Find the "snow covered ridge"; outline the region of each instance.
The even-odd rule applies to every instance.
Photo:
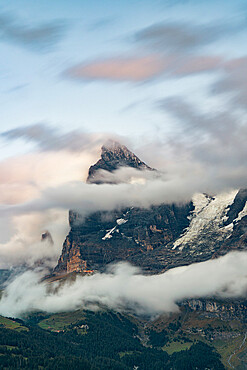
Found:
[[[116,221],[118,225],[120,225],[124,224],[129,220],[126,220],[122,218],[118,219]]]
[[[173,243],[172,248],[173,250],[177,249],[181,251],[185,248],[189,248],[191,254],[192,253],[203,254],[206,247],[209,250],[214,247],[215,242],[225,240],[231,236],[235,224],[239,222],[244,216],[247,216],[247,202],[232,223],[225,226],[225,224],[228,218],[228,212],[230,207],[234,202],[235,198],[238,193],[238,190],[233,190],[229,192],[223,192],[213,197],[203,193],[198,193],[193,196],[192,200],[194,207],[194,209],[188,217],[190,223],[181,236]],[[115,225],[113,224],[111,229],[107,230],[102,240],[106,240],[112,238],[115,232],[119,233],[121,230],[121,226],[128,222],[128,212],[115,221]]]
[[[102,240],[104,240],[112,238],[112,234],[113,234],[116,228],[116,226],[114,227],[108,231],[104,237],[102,237]]]
[[[106,234],[103,238],[102,236],[102,240],[104,240],[112,238],[113,235],[112,235],[115,231],[118,232],[119,232],[119,229],[117,229],[117,226],[120,226],[126,223],[127,221],[128,223],[128,220],[121,218],[116,220],[117,225],[112,228],[113,229],[107,230],[107,233]]]
[[[239,213],[237,218],[233,222],[233,223],[225,227],[224,223],[227,219],[227,213],[239,190],[234,190],[230,192],[225,192],[212,197],[205,194],[195,194],[192,200],[195,208],[189,217],[191,220],[190,224],[181,237],[174,242],[172,250],[178,248],[181,250],[186,246],[190,246],[190,249],[195,249],[196,245],[204,243],[211,236],[219,240],[230,236],[233,229],[233,224],[241,220],[247,213],[247,207],[246,203],[243,210]]]

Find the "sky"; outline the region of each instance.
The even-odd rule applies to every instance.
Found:
[[[148,207],[153,204],[188,202],[196,192],[204,192],[212,195],[247,186],[247,42],[247,11],[246,0],[51,0],[0,0],[0,269],[22,266],[35,267],[45,260],[46,267],[54,268],[69,230],[68,210],[77,208],[84,216],[96,210],[111,210],[122,205]],[[230,254],[220,259],[173,270],[158,277],[146,277],[129,265],[120,265],[105,275],[97,274],[76,283],[62,294],[47,294],[45,285],[39,283],[40,272],[27,271],[10,284],[0,305],[0,313],[19,316],[27,309],[43,309],[54,312],[54,305],[66,310],[70,304],[75,309],[92,301],[91,290],[95,291],[96,303],[103,303],[112,308],[127,301],[144,312],[153,313],[177,310],[176,301],[183,298],[218,294],[224,297],[226,284],[229,288],[228,297],[246,294],[246,253]],[[109,139],[117,140],[126,145],[148,164],[160,171],[160,176],[135,170],[121,169],[112,175],[122,179],[123,183],[116,185],[92,185],[85,183],[89,166],[96,162],[100,155],[100,146]],[[41,240],[41,235],[49,230],[52,239]],[[191,288],[185,294],[181,279]],[[141,290],[132,289],[137,281]],[[150,300],[145,300],[148,287]],[[126,284],[126,290],[122,292],[123,280]],[[167,294],[161,295],[167,284]]]
[[[247,23],[247,8],[245,0],[195,0],[141,0],[67,1],[63,0],[43,1],[12,0],[0,2],[0,107],[0,219],[0,269],[28,261],[30,265],[44,256],[50,257],[52,265],[58,258],[64,238],[68,232],[68,210],[76,205],[87,213],[100,209],[108,209],[131,202],[135,205],[146,206],[160,202],[188,201],[195,192],[215,193],[246,187],[247,181],[247,76]],[[141,186],[137,173],[131,175],[139,184],[121,184],[113,190],[103,186],[99,190],[84,184],[89,166],[99,158],[101,145],[111,137],[126,145],[149,165],[160,170],[163,174],[159,179],[146,176]],[[55,247],[41,244],[40,235],[47,230],[51,231]],[[126,179],[130,173],[117,173]]]
[[[125,139],[130,137],[136,147],[146,138],[155,139],[172,135],[179,129],[180,120],[175,113],[160,103],[171,98],[176,100],[176,111],[183,102],[191,105],[202,114],[216,114],[229,110],[237,114],[246,114],[246,89],[238,78],[238,70],[246,70],[246,1],[195,1],[191,0],[173,1],[128,1],[84,1],[46,0],[38,1],[12,0],[0,2],[0,46],[1,50],[0,73],[1,130],[6,131],[18,127],[42,123],[58,128],[65,132],[74,129],[122,135]],[[24,146],[18,140],[13,144],[1,139],[1,157],[11,155],[16,151],[28,150],[31,144]]]

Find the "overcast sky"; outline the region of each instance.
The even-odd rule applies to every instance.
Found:
[[[1,131],[5,131],[18,127],[42,123],[64,130],[78,129],[93,132],[102,132],[122,135],[131,138],[137,146],[146,137],[161,138],[175,133],[179,126],[181,117],[177,113],[185,102],[204,115],[228,111],[243,118],[246,113],[246,42],[247,38],[246,23],[247,6],[245,0],[197,1],[118,0],[91,1],[77,0],[70,2],[64,0],[42,1],[13,0],[0,2],[0,77]],[[1,156],[7,156],[19,151],[28,151],[31,145],[23,147],[21,140],[12,143],[1,140]],[[171,98],[176,102],[173,112],[164,103],[161,107],[160,102]]]
[[[126,194],[134,205],[189,200],[194,192],[207,192],[211,194],[247,186],[247,47],[247,0],[180,0],[118,0],[90,1],[44,0],[40,1],[12,0],[0,2],[0,104],[1,108],[0,119],[0,255],[1,267],[25,261],[27,252],[31,259],[40,259],[40,235],[48,229],[53,231],[54,248],[49,252],[53,263],[57,258],[68,229],[67,210],[90,194],[99,205],[106,200],[109,208],[115,206],[114,195],[121,206],[126,200]],[[135,187],[128,193],[122,191],[122,185],[117,186],[109,199],[81,181],[86,179],[89,166],[99,158],[99,148],[109,138],[116,139],[125,144],[149,165],[163,171],[164,176],[151,184],[151,179],[137,192]],[[147,192],[156,194],[154,198],[147,196]],[[96,208],[89,206],[88,212]],[[42,254],[48,254],[44,247]]]

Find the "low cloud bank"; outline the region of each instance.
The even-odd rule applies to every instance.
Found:
[[[156,178],[137,170],[131,170],[127,169],[127,173],[132,173],[131,183],[123,183],[115,185],[109,184],[96,185],[94,184],[87,184],[80,181],[69,182],[55,187],[49,187],[41,191],[38,198],[20,204],[8,206],[3,206],[0,208],[2,215],[7,214],[27,214],[31,212],[39,212],[51,209],[62,209],[66,210],[71,209],[78,211],[85,216],[96,211],[112,210],[118,208],[135,206],[136,207],[147,207],[164,203],[170,204],[176,202],[176,203],[189,201],[200,185],[197,181],[192,187],[190,181],[179,182],[179,178],[167,178],[163,176]],[[124,167],[123,169],[115,172],[120,173],[120,177],[125,171]]]
[[[98,180],[115,183],[115,185],[104,184],[98,185],[85,183],[90,165],[96,162],[100,156],[100,144],[104,135],[75,132],[64,133],[48,125],[40,124],[22,127],[3,133],[0,137],[10,140],[20,139],[30,141],[36,144],[36,150],[32,153],[13,158],[6,159],[0,163],[0,268],[8,268],[13,266],[27,264],[31,266],[42,258],[48,258],[54,266],[61,251],[63,241],[69,229],[68,220],[68,210],[73,209],[85,216],[96,211],[110,211],[117,208],[128,207],[148,207],[165,203],[181,203],[189,201],[195,193],[204,192],[213,195],[246,186],[247,181],[246,160],[246,127],[230,117],[220,116],[217,121],[222,123],[215,126],[213,118],[206,119],[187,104],[175,99],[158,103],[163,108],[183,119],[183,128],[177,137],[168,138],[164,141],[150,142],[143,141],[143,146],[134,152],[151,166],[164,171],[159,174],[155,171],[139,171],[132,168],[122,168],[112,173],[101,171],[97,172]],[[52,247],[40,242],[41,234],[47,231],[51,233],[54,243]],[[235,135],[227,135],[233,130]]]
[[[247,289],[247,276],[246,272],[247,258],[247,252],[234,252],[218,259],[172,269],[160,275],[144,276],[140,270],[126,263],[120,263],[112,267],[105,273],[100,273],[90,276],[82,277],[78,276],[74,282],[68,282],[58,287],[58,282],[52,286],[40,281],[43,272],[35,271],[28,271],[17,277],[7,286],[0,302],[0,314],[13,317],[23,317],[27,312],[42,311],[53,313],[81,309],[91,309],[99,304],[115,310],[131,310],[139,314],[147,314],[154,315],[162,313],[175,312],[179,310],[177,303],[187,298],[214,296],[223,298],[246,297]]]

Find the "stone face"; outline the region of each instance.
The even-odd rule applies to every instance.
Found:
[[[100,270],[104,269],[107,264],[120,261],[127,261],[143,268],[148,272],[158,272],[164,269],[164,260],[155,261],[155,250],[161,248],[166,255],[166,246],[170,243],[174,242],[182,232],[189,224],[188,216],[193,208],[192,203],[178,205],[167,205],[153,206],[148,209],[130,208],[108,212],[97,212],[82,220],[81,216],[77,213],[73,211],[69,211],[69,220],[71,229],[64,243],[62,253],[55,269],[55,273],[62,273],[76,271],[82,272]],[[102,184],[97,179],[97,171],[104,170],[109,173],[121,167],[129,167],[141,170],[156,171],[148,166],[124,146],[120,145],[119,143],[111,142],[107,146],[103,146],[100,160],[94,165],[90,167],[87,182],[91,183]]]
[[[44,231],[46,232],[42,233],[41,237],[41,241],[43,242],[46,241],[53,245],[54,243],[51,235],[49,231]]]
[[[54,273],[82,272],[103,271],[109,263],[127,261],[142,268],[143,272],[148,274],[159,273],[174,267],[205,261],[225,254],[232,250],[242,250],[247,248],[247,209],[246,205],[247,193],[246,189],[213,197],[203,194],[199,195],[191,202],[184,204],[163,204],[144,209],[134,207],[108,212],[96,212],[83,219],[81,215],[73,211],[69,211],[69,220],[71,229],[64,243],[62,252]],[[97,172],[103,169],[110,173],[120,167],[126,166],[142,170],[154,171],[126,148],[117,143],[102,147],[102,154],[100,160],[94,165],[90,167],[87,182],[101,184],[97,177]]]
[[[100,184],[103,182],[96,178],[96,174],[98,170],[103,170],[111,172],[120,168],[121,167],[129,167],[141,170],[149,170],[153,171],[154,170],[143,162],[125,146],[111,140],[107,145],[101,147],[102,152],[101,157],[96,164],[92,165],[89,169],[87,181],[89,183],[93,183]]]
[[[240,189],[237,194],[232,204],[229,208],[229,210],[227,214],[227,221],[226,219],[225,225],[229,225],[230,224],[238,217],[239,213],[243,210],[247,200],[247,189]]]
[[[191,204],[178,206],[172,205],[163,205],[146,209],[134,208],[111,212],[98,212],[91,215],[85,219],[83,223],[78,223],[77,214],[72,212],[70,215],[71,230],[64,243],[62,254],[55,270],[57,272],[67,272],[72,270],[70,263],[74,265],[75,255],[87,263],[85,269],[94,270],[101,270],[108,264],[112,262],[124,261],[128,261],[147,270],[158,272],[164,268],[164,261],[159,261],[156,267],[152,265],[152,259],[155,259],[155,250],[161,248],[166,254],[166,246],[175,240],[189,223],[187,216],[192,208]]]
[[[247,300],[233,300],[235,301],[230,300],[208,299],[191,299],[183,302],[182,303],[183,306],[188,307],[192,311],[196,311],[203,312],[204,317],[215,317],[219,318],[223,320],[232,320],[236,319],[242,321],[240,322],[247,323]]]

